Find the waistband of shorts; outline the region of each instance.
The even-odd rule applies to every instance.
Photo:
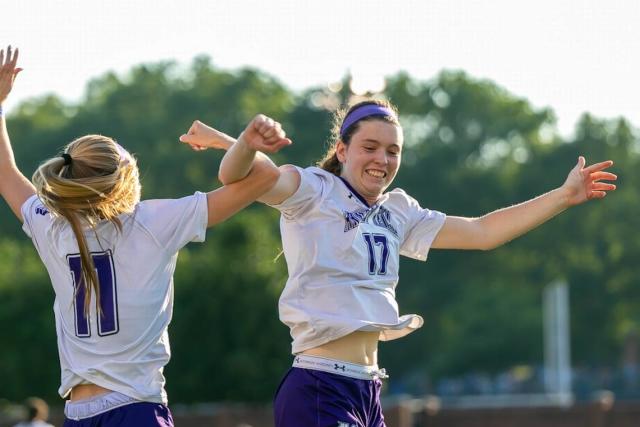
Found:
[[[383,379],[388,378],[385,368],[379,368],[378,365],[363,365],[346,362],[339,360],[315,356],[303,355],[296,355],[292,366],[298,368],[308,369],[332,373],[352,378],[366,380]]]
[[[136,399],[115,391],[76,401],[67,401],[65,404],[64,414],[68,419],[77,420],[88,418],[101,414],[110,410],[130,404],[140,402]]]

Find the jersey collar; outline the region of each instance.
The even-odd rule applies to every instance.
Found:
[[[351,186],[347,180],[340,176],[338,176],[338,177],[344,184],[349,190],[352,194],[356,196],[357,199],[367,207],[370,208],[378,204],[378,203],[372,204],[374,205],[369,205],[365,198],[361,195]]]

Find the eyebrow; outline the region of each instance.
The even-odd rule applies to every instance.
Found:
[[[383,144],[378,140],[370,138],[367,138],[362,141],[365,143],[374,143],[379,145]],[[397,143],[393,143],[395,144],[391,144],[390,147],[396,147],[401,148],[401,145]]]

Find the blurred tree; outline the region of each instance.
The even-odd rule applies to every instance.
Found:
[[[640,205],[639,141],[637,131],[624,120],[601,120],[585,114],[568,141],[555,134],[553,112],[536,108],[489,81],[473,79],[462,72],[444,72],[431,81],[419,81],[402,72],[388,78],[385,94],[399,107],[405,136],[402,167],[394,185],[405,189],[425,206],[452,215],[475,216],[524,200],[561,185],[580,153],[590,161],[614,158],[621,188],[607,199],[573,209],[523,237],[492,252],[432,251],[427,264],[403,259],[398,295],[402,313],[420,313],[426,318],[425,328],[400,341],[381,344],[381,362],[391,373],[391,385],[418,370],[432,379],[474,371],[497,372],[518,364],[539,364],[542,360],[541,292],[544,285],[559,278],[571,284],[573,362],[580,365],[617,365],[624,337],[640,329],[640,291],[636,285],[640,244],[633,237],[640,225],[633,208]],[[53,94],[26,101],[8,119],[18,163],[28,177],[42,160],[53,155],[67,142],[86,133],[110,134],[139,156],[144,197],[175,197],[215,187],[220,152],[194,153],[177,142],[195,118],[236,136],[254,114],[261,112],[280,120],[295,144],[277,156],[277,162],[310,166],[322,156],[331,126],[331,112],[349,98],[348,75],[341,83],[296,94],[268,75],[254,69],[218,70],[207,57],[199,57],[187,69],[170,62],[140,65],[121,77],[110,72],[90,82],[80,105],[67,105]],[[207,243],[185,247],[180,256],[176,275],[175,316],[170,329],[174,355],[166,370],[171,401],[185,403],[204,400],[241,400],[268,401],[290,362],[288,330],[277,321],[277,299],[287,276],[283,257],[273,262],[280,249],[276,211],[254,206],[210,231]],[[0,322],[11,327],[0,332],[0,380],[4,397],[21,400],[25,394],[56,395],[59,372],[51,307],[53,294],[46,273],[11,212],[4,204],[0,208]]]

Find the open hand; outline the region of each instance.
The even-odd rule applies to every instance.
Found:
[[[291,144],[293,142],[288,138],[286,138],[286,134],[282,128],[280,123],[264,115],[259,114],[251,121],[239,137],[238,140],[243,140],[246,145],[251,149],[265,153],[276,153],[282,148]]]
[[[617,187],[613,184],[600,181],[615,181],[618,176],[605,170],[613,165],[613,161],[610,160],[593,164],[585,168],[585,157],[580,156],[576,165],[570,172],[562,188],[567,191],[567,199],[569,206],[580,204],[592,199],[600,199],[605,197],[608,191],[614,191]]]
[[[7,46],[6,53],[4,49],[0,50],[0,105],[4,102],[11,91],[16,77],[22,70],[22,68],[16,68],[19,52],[17,48],[13,51],[11,46]]]

